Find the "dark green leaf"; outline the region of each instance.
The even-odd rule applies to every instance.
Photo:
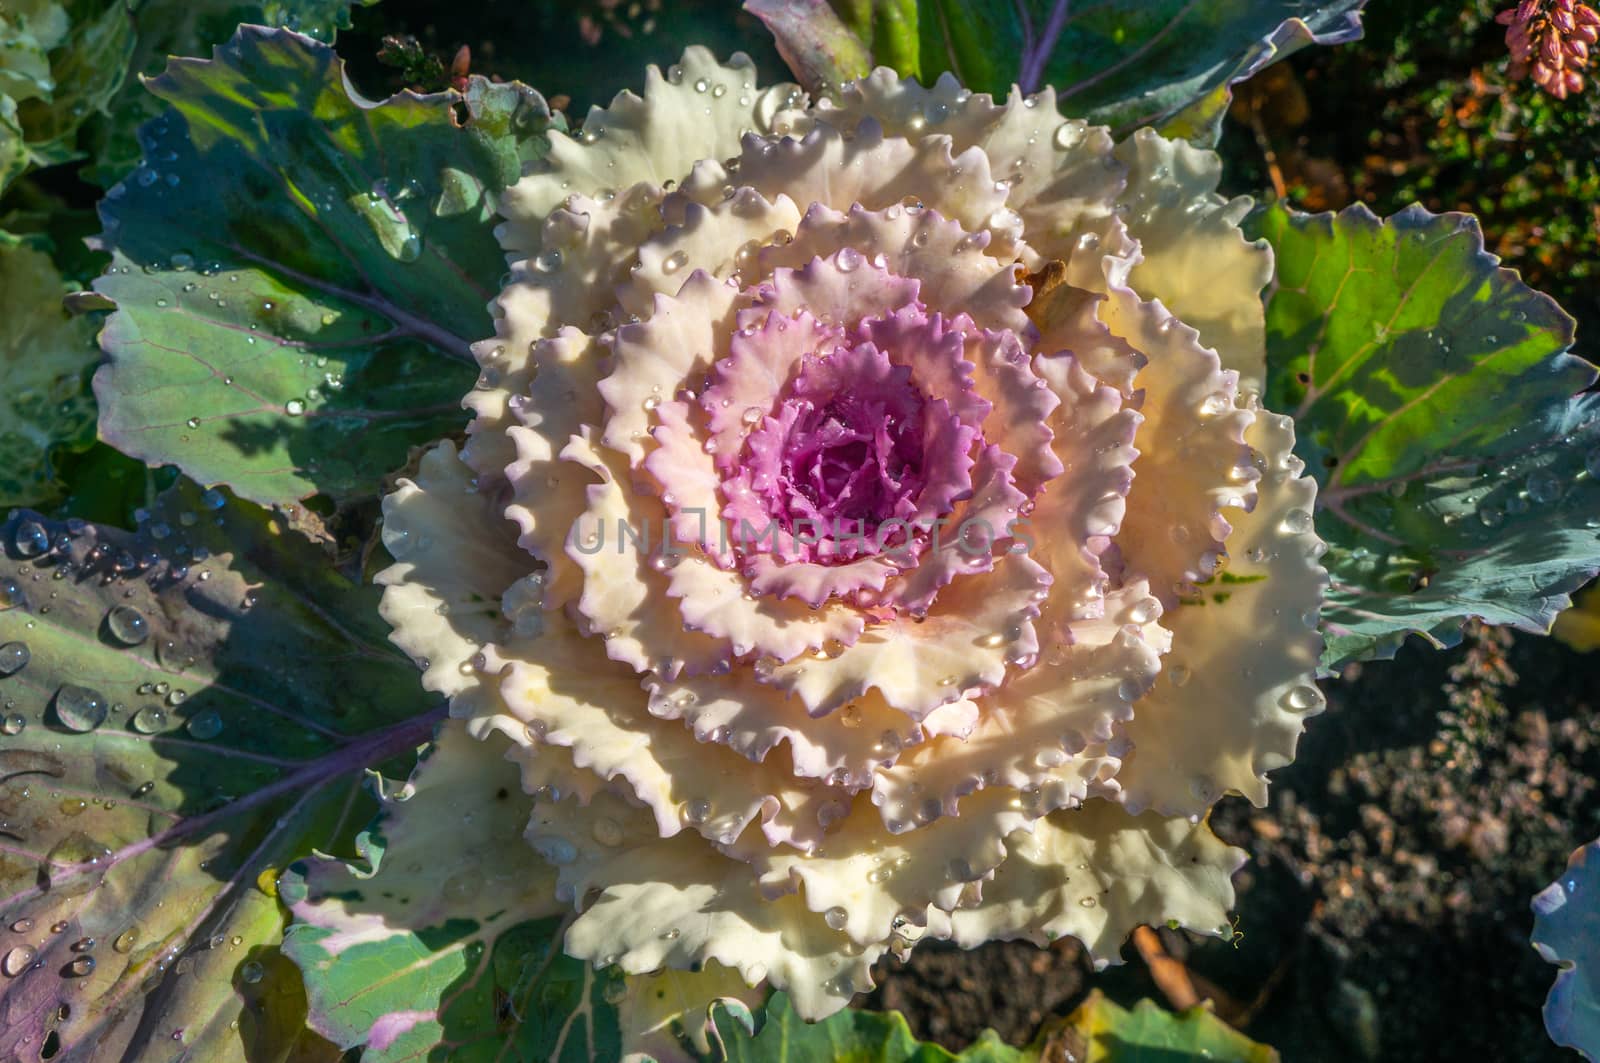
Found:
[[[53,502],[62,492],[53,467],[57,451],[87,448],[94,440],[95,406],[87,386],[88,372],[98,359],[92,322],[68,314],[61,301],[69,290],[49,256],[21,242],[0,239],[0,370],[5,382],[4,398],[0,400],[0,507]]]
[[[1462,623],[1472,617],[1543,633],[1574,590],[1600,567],[1600,396],[1575,396],[1595,380],[1595,367],[1567,352],[1574,336],[1570,317],[1483,251],[1481,234],[1470,215],[1433,215],[1415,206],[1383,222],[1359,205],[1335,215],[1302,215],[1280,206],[1264,212],[1258,228],[1277,251],[1278,282],[1268,308],[1268,407],[1295,415],[1298,453],[1321,483],[1317,529],[1332,547],[1326,558],[1333,580],[1324,614],[1329,669],[1363,658],[1390,656],[1409,632],[1442,646],[1459,642]]]
[[[203,484],[228,483],[246,498],[273,503],[323,492],[339,500],[373,494],[383,473],[404,463],[409,447],[456,431],[466,423],[459,402],[475,375],[467,344],[492,330],[484,306],[497,290],[505,265],[490,225],[497,193],[519,175],[521,161],[542,148],[549,115],[542,98],[523,86],[474,80],[466,94],[401,95],[375,105],[352,94],[333,50],[294,32],[246,27],[211,60],[177,59],[149,88],[174,108],[144,128],[146,157],[134,174],[111,191],[101,209],[113,264],[95,289],[118,303],[101,339],[110,361],[96,376],[103,439],[150,464],[173,463]]]
[[[413,664],[387,647],[372,588],[352,586],[335,573],[315,546],[261,510],[193,487],[163,499],[138,535],[78,522],[54,523],[22,511],[0,527],[0,695],[5,698],[0,730],[0,966],[0,1058],[37,1058],[43,1045],[56,1061],[163,1058],[206,1060],[321,1060],[332,1048],[302,1036],[305,1002],[296,971],[277,951],[283,920],[274,885],[278,870],[313,848],[348,853],[352,836],[374,807],[363,786],[364,770],[413,754],[443,716],[418,693]]]
[[[32,156],[37,165],[52,165],[83,157],[77,143],[79,126],[105,110],[126,79],[129,59],[134,49],[133,25],[126,5],[115,0],[73,0],[65,6],[72,24],[66,39],[49,54],[54,87],[49,96],[19,101],[18,116]]]
[[[1123,131],[1180,117],[1175,133],[1214,144],[1228,97],[1227,87],[1308,44],[1342,44],[1360,37],[1359,11],[1365,0],[1338,0],[1314,4],[1285,0],[1235,0],[1225,3],[1200,3],[1195,0],[1127,0],[1071,5],[1065,0],[747,0],[745,7],[768,24],[796,75],[813,88],[858,77],[877,64],[929,83],[948,70],[972,90],[1003,96],[1015,82],[1028,92],[1053,84],[1066,112]]]
[[[292,29],[331,44],[337,31],[349,27],[352,6],[368,6],[377,0],[134,0],[130,5],[135,40],[131,55],[124,63],[131,73],[119,92],[108,102],[106,119],[94,123],[85,136],[92,159],[82,176],[108,188],[137,164],[142,153],[136,134],[141,125],[161,112],[162,102],[144,89],[137,76],[156,76],[165,68],[169,56],[203,56],[233,36],[240,23]]]
[[[116,0],[15,0],[0,12],[0,191],[29,165],[49,166],[82,156],[76,145],[79,127],[104,109],[123,84],[134,47],[133,23],[127,5]]]

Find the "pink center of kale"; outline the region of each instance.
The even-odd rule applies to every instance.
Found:
[[[775,416],[767,415],[750,439],[751,451],[767,460],[755,469],[755,484],[770,515],[789,531],[801,520],[819,521],[830,532],[837,526],[872,536],[886,519],[910,519],[924,483],[923,462],[940,458],[925,452],[925,419],[934,413],[914,386],[909,368],[894,365],[871,343],[861,343],[807,359],[788,395],[782,398]]]

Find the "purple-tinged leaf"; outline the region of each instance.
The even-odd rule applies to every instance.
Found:
[[[1345,44],[1362,36],[1359,14],[1365,0],[1339,0],[1310,4],[1288,0],[1261,0],[1224,4],[1187,0],[1121,0],[1073,4],[1065,0],[748,0],[745,6],[768,26],[795,75],[813,90],[858,77],[879,64],[926,83],[949,71],[971,90],[1002,96],[1016,83],[1027,93],[1053,85],[1067,113],[1123,131],[1173,122],[1173,133],[1201,142],[1215,144],[1233,85],[1310,44]]]
[[[0,877],[0,1057],[81,1061],[129,1058],[331,1060],[331,1046],[303,1033],[304,998],[296,970],[276,950],[284,921],[274,884],[281,868],[315,848],[343,853],[374,808],[363,779],[368,769],[392,762],[399,771],[444,715],[417,690],[413,665],[388,647],[372,588],[353,586],[336,573],[321,552],[277,516],[193,487],[165,496],[137,535],[81,522],[56,523],[22,511],[0,526]]]
[[[1600,839],[1577,849],[1571,856],[1563,875],[1533,898],[1532,905],[1535,917],[1532,942],[1542,957],[1560,968],[1543,1010],[1546,1027],[1556,1044],[1575,1049],[1589,1061],[1600,1060]]]

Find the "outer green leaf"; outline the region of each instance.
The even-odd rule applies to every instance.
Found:
[[[31,154],[38,165],[53,165],[81,157],[77,144],[78,127],[104,110],[125,81],[134,45],[133,25],[127,6],[117,0],[74,0],[65,6],[71,18],[71,30],[65,39],[50,54],[50,71],[54,87],[48,97],[19,101],[18,114]]]
[[[63,5],[46,0],[16,0],[0,12],[0,191],[29,165],[51,165],[80,157],[76,147],[78,127],[104,109],[123,83],[134,45],[132,21],[127,6],[118,0],[71,0]]]
[[[0,193],[4,192],[11,183],[25,172],[28,166],[29,158],[23,139],[22,131],[17,119],[16,103],[10,96],[0,95]]]
[[[1003,96],[1014,82],[1028,92],[1052,84],[1068,113],[1124,131],[1141,125],[1162,124],[1199,101],[1202,105],[1182,115],[1178,134],[1214,144],[1231,85],[1308,44],[1342,44],[1360,37],[1359,11],[1366,0],[1341,0],[1312,4],[1290,0],[1235,0],[1207,3],[1190,0],[1126,0],[1070,5],[1067,0],[747,0],[745,7],[768,24],[796,75],[813,88],[860,76],[872,65],[884,65],[928,83],[945,71],[953,72],[969,89]]]
[[[1130,1011],[1120,1007],[1096,990],[1068,1018],[1046,1025],[1028,1048],[1006,1046],[991,1030],[958,1055],[938,1045],[915,1040],[901,1014],[846,1010],[818,1023],[807,1024],[796,1015],[783,994],[774,994],[767,1006],[765,1023],[754,1037],[741,1031],[734,1015],[721,1007],[712,1010],[727,1063],[766,1063],[775,1059],[795,1063],[1029,1063],[1065,1059],[1089,1063],[1181,1063],[1186,1060],[1205,1060],[1214,1063],[1276,1063],[1276,1053],[1231,1029],[1203,1006],[1176,1015],[1145,999]]]
[[[139,76],[157,76],[165,68],[169,56],[200,56],[230,39],[241,23],[287,28],[331,44],[338,30],[349,28],[352,6],[368,6],[377,0],[137,0],[130,4],[136,40],[127,65],[132,74],[109,104],[107,120],[97,122],[88,135],[92,162],[84,169],[84,178],[109,187],[137,165],[142,152],[135,133],[144,122],[160,114],[162,103],[139,83]]]
[[[493,1060],[510,1046],[518,1059],[586,1060],[621,1056],[614,1014],[602,997],[612,978],[560,953],[561,908],[554,900],[553,872],[521,838],[529,813],[516,766],[502,759],[503,742],[490,750],[453,722],[378,823],[379,836],[363,837],[368,870],[335,860],[320,860],[284,879],[281,889],[297,917],[285,938],[284,951],[303,970],[311,1002],[310,1025],[342,1048],[363,1045],[368,1063],[407,1059]]]
[[[20,243],[9,245],[0,239],[0,371],[6,386],[0,398],[0,507],[54,501],[60,492],[52,460],[59,448],[84,449],[94,442],[95,407],[87,386],[88,370],[97,360],[92,323],[70,316],[60,304],[68,289],[48,255]]]
[[[555,1063],[621,1059],[625,1051],[654,1050],[663,1060],[685,1058],[671,1027],[702,1021],[713,998],[748,994],[737,975],[713,963],[704,973],[677,972],[625,980],[615,967],[601,971],[561,953],[561,940],[570,906],[556,901],[554,870],[521,838],[531,810],[516,766],[504,759],[508,743],[496,735],[480,742],[453,720],[405,787],[388,801],[374,834],[360,840],[367,867],[325,858],[287,874],[280,887],[297,919],[285,936],[284,951],[304,972],[312,1027],[340,1047],[362,1046],[365,1063],[428,1059],[467,1063],[497,1060]],[[748,1004],[735,998],[734,1006],[749,1021]]]
[[[293,32],[246,27],[211,60],[177,59],[149,88],[175,109],[144,128],[146,159],[102,204],[104,246],[114,263],[94,288],[118,303],[101,339],[110,362],[95,377],[103,439],[151,464],[173,463],[204,484],[225,482],[255,501],[283,501],[322,491],[339,500],[374,492],[380,473],[403,464],[409,446],[452,433],[466,423],[458,402],[474,377],[467,343],[487,331],[485,307],[505,267],[489,224],[498,192],[519,175],[522,158],[542,148],[549,113],[542,98],[522,85],[475,81],[467,94],[401,95],[376,105],[353,94],[332,49]]]
[[[1600,840],[1573,851],[1563,875],[1533,898],[1532,906],[1535,916],[1532,942],[1542,957],[1560,968],[1542,1011],[1548,1031],[1557,1044],[1578,1050],[1589,1061],[1600,1059]]]
[[[1147,1000],[1142,1000],[1131,1010],[1123,1009],[1095,989],[1067,1021],[1067,1026],[1084,1039],[1088,1049],[1083,1053],[1074,1053],[1085,1063],[1176,1063],[1181,1060],[1205,1060],[1214,1063],[1276,1063],[1278,1056],[1274,1050],[1250,1040],[1221,1021],[1205,1006],[1196,1006],[1176,1015]]]
[[[767,1003],[765,1022],[753,1037],[742,1029],[742,1017],[719,1005],[712,1013],[727,1063],[767,1063],[778,1059],[791,1063],[1029,1063],[1040,1058],[1037,1048],[1015,1049],[1004,1044],[993,1031],[986,1031],[978,1041],[957,1056],[939,1045],[917,1041],[899,1012],[876,1012],[847,1009],[817,1023],[807,1023],[794,1012],[785,994],[776,992]]]
[[[1574,324],[1551,299],[1530,289],[1485,250],[1473,218],[1409,208],[1383,223],[1360,205],[1336,215],[1303,216],[1280,206],[1267,211],[1258,224],[1277,252],[1278,283],[1268,308],[1268,407],[1295,414],[1298,454],[1319,478],[1317,530],[1332,548],[1325,559],[1333,579],[1322,619],[1329,641],[1323,664],[1333,670],[1352,660],[1389,655],[1413,631],[1441,647],[1459,641],[1462,622],[1472,617],[1544,633],[1573,591],[1600,567],[1600,396],[1573,397],[1596,379],[1596,368],[1569,353]]]
[[[24,511],[0,526],[0,656],[5,719],[0,724],[0,928],[0,1058],[252,1060],[328,1060],[329,1045],[303,1038],[304,997],[294,970],[277,952],[283,917],[273,892],[277,870],[315,846],[341,852],[373,808],[364,791],[362,770],[414,752],[444,713],[419,703],[412,664],[387,647],[373,589],[353,586],[335,574],[317,548],[256,508],[193,489],[163,501],[138,536],[81,522],[53,524]]]
[[[53,0],[13,0],[0,15],[0,93],[17,101],[34,98],[48,99],[55,88],[50,70],[49,52],[62,44],[70,31],[70,17],[64,7]]]

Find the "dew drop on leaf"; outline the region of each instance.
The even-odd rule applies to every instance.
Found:
[[[143,643],[148,639],[150,631],[149,622],[143,614],[131,606],[120,605],[112,608],[107,615],[106,620],[107,629],[116,640],[126,646],[132,647]]]
[[[164,729],[168,721],[167,713],[157,705],[146,705],[136,712],[131,720],[132,727],[141,734],[152,734]]]
[[[24,944],[13,947],[0,962],[0,971],[8,977],[14,977],[22,973],[34,959],[37,955],[37,949],[33,946]]]
[[[13,641],[0,645],[0,677],[10,676],[18,672],[28,664],[31,658],[31,654],[25,643],[18,641]]]
[[[26,719],[18,713],[8,713],[0,722],[0,731],[9,736],[20,734],[26,727]]]
[[[46,552],[50,547],[49,535],[45,528],[36,521],[28,520],[20,523],[14,533],[14,545],[17,552],[24,558],[36,557]]]
[[[107,702],[101,694],[89,688],[70,683],[62,685],[55,698],[55,710],[60,723],[69,730],[80,733],[92,731],[103,723],[108,713]]]
[[[211,710],[205,710],[188,721],[186,728],[192,737],[201,740],[208,740],[220,734],[223,729],[223,724],[218,714]]]

